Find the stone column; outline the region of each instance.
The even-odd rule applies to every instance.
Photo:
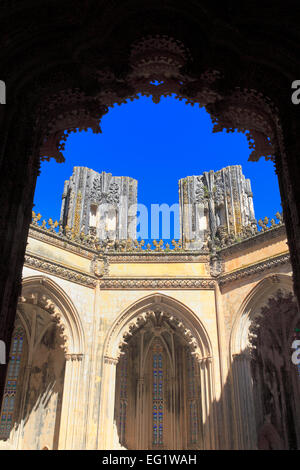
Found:
[[[106,450],[114,448],[115,432],[116,432],[114,424],[115,396],[116,371],[117,359],[105,356],[104,359],[103,373],[102,378],[103,378],[101,394],[101,408],[100,412],[99,435],[97,448]]]
[[[174,376],[172,375],[170,379],[170,406],[171,424],[170,428],[171,428],[172,441],[174,444],[174,448],[177,449],[177,440],[178,442],[177,435],[177,429],[178,429],[176,425],[176,402],[175,398],[176,394],[176,381]]]
[[[230,441],[228,432],[230,432],[229,419],[229,409],[228,405],[229,399],[227,392],[226,382],[227,378],[228,370],[226,358],[226,340],[224,332],[226,331],[224,319],[223,304],[219,286],[217,282],[215,284],[215,297],[216,313],[217,327],[218,339],[219,359],[220,381],[220,390],[217,391],[217,397],[220,397],[220,409],[217,416],[223,421],[218,423],[218,430],[222,432],[222,444],[220,443],[222,449],[227,449],[230,447],[229,443]]]
[[[236,447],[239,449],[257,449],[257,437],[255,417],[255,411],[253,398],[252,383],[250,365],[250,357],[247,353],[233,354],[232,370],[233,374],[234,400],[234,404],[236,413],[235,420],[237,438]]]
[[[66,354],[66,360],[65,375],[63,395],[59,439],[59,450],[70,449],[76,449],[80,448],[80,440],[78,434],[78,430],[82,428],[82,424],[79,420],[80,412],[80,407],[84,405],[80,396],[81,390],[80,382],[81,376],[82,354]]]
[[[203,446],[204,450],[212,450],[216,449],[215,428],[216,423],[215,423],[213,406],[212,399],[213,401],[212,385],[211,380],[212,382],[212,359],[208,357],[200,359],[200,365],[199,363],[200,371],[201,399],[202,414],[203,428],[204,432],[203,439]]]
[[[136,407],[137,425],[137,431],[136,429],[137,435],[138,449],[143,449],[143,444],[145,443],[145,439],[144,437],[145,435],[144,422],[144,379],[145,378],[141,377],[138,379],[137,386],[137,403]]]

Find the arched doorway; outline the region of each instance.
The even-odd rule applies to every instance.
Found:
[[[108,335],[105,347],[102,391],[99,448],[153,449],[199,449],[216,448],[216,430],[214,421],[213,400],[214,395],[213,364],[209,339],[199,319],[184,305],[170,297],[160,294],[153,294],[136,303],[118,318]],[[111,407],[112,398],[115,406]]]

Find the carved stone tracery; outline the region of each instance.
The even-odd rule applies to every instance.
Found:
[[[291,359],[292,351],[291,347],[295,334],[295,329],[300,326],[300,317],[297,305],[292,293],[287,294],[278,290],[275,296],[270,298],[267,303],[256,317],[250,328],[249,340],[250,344],[251,363],[256,406],[260,406],[261,415],[257,423],[258,431],[258,448],[273,449],[298,449],[300,435],[298,409],[290,398],[297,395],[297,369]],[[274,282],[278,282],[275,277]]]
[[[166,334],[170,335],[179,334],[186,344],[192,355],[199,361],[202,359],[202,354],[197,343],[197,341],[190,330],[175,315],[159,310],[150,310],[140,314],[136,317],[127,325],[121,341],[119,345],[119,357],[125,352],[131,337],[138,332],[140,333],[144,330],[151,331],[154,336],[158,336]]]
[[[37,124],[40,129],[46,129],[41,148],[41,158],[55,157],[58,161],[63,161],[62,153],[67,135],[78,128],[85,130],[90,127],[95,133],[101,132],[99,121],[112,105],[125,103],[129,99],[137,99],[139,93],[150,96],[157,104],[161,97],[173,94],[179,99],[194,105],[206,106],[212,117],[214,124],[213,133],[226,129],[228,133],[237,130],[246,133],[252,151],[250,159],[256,161],[262,156],[273,159],[278,146],[277,139],[280,134],[278,112],[270,99],[255,91],[236,87],[229,94],[222,91],[219,85],[222,75],[219,71],[208,69],[197,77],[186,72],[186,65],[192,61],[192,56],[182,42],[165,35],[146,36],[133,43],[130,51],[128,72],[120,78],[109,68],[95,71],[96,89],[92,96],[88,96],[79,89],[68,89],[49,97],[41,104]]]
[[[50,314],[51,319],[56,325],[58,329],[59,335],[62,341],[61,346],[66,354],[68,350],[67,344],[69,339],[66,333],[66,324],[65,324],[62,312],[59,308],[53,301],[50,297],[38,291],[31,291],[33,292],[20,296],[19,301],[20,304],[33,305],[38,307]]]

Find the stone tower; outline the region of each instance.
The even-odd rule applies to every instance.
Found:
[[[198,176],[189,176],[179,180],[180,218],[180,223],[181,237],[187,248],[192,249],[198,249],[202,247],[205,242],[210,239],[212,243],[217,239],[225,236],[238,235],[244,227],[252,225],[255,221],[253,202],[253,198],[250,180],[245,178],[240,165],[232,165],[215,172],[211,170]]]
[[[133,178],[122,176],[114,176],[110,173],[100,173],[85,167],[74,167],[72,176],[69,180],[65,181],[62,199],[61,214],[60,219],[63,229],[67,226],[77,234],[83,232],[86,234],[91,233],[101,240],[109,238],[113,240],[122,239],[135,238],[136,230],[137,181]]]

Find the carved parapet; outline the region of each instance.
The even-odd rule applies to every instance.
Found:
[[[170,244],[161,240],[152,240],[146,245],[144,240],[137,240],[132,238],[122,239],[110,239],[112,238],[99,239],[96,235],[96,227],[90,227],[88,234],[78,229],[71,228],[66,224],[63,228],[62,223],[52,219],[45,220],[40,213],[36,213],[32,210],[32,223],[31,228],[34,229],[36,228],[46,233],[56,235],[58,239],[74,242],[84,247],[104,253],[112,253],[157,252],[167,253],[170,252],[179,252],[184,251],[181,240],[172,240]]]
[[[253,239],[255,237],[267,232],[271,232],[284,226],[283,218],[282,217],[282,213],[276,212],[275,218],[269,219],[267,216],[263,219],[259,219],[259,222],[254,221],[250,224],[242,228],[240,232],[236,235],[232,234],[227,234],[221,235],[218,232],[214,241],[216,246],[218,250],[227,248],[231,246],[236,245],[244,241]],[[274,220],[277,219],[277,222]]]

